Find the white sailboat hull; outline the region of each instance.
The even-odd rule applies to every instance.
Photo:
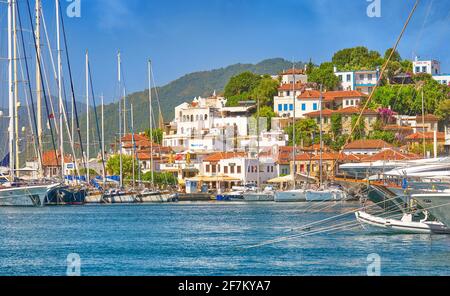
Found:
[[[292,190],[288,191],[276,192],[275,197],[275,202],[305,202],[306,200],[306,191],[302,190]]]
[[[244,201],[251,202],[261,202],[265,201],[266,202],[270,201],[274,201],[274,194],[272,193],[247,193],[243,195],[244,199]]]
[[[450,228],[450,193],[431,193],[429,194],[418,194],[412,195],[412,198],[416,200],[419,204],[441,222]]]
[[[342,191],[336,190],[326,190],[322,191],[308,190],[306,193],[306,200],[309,202],[333,201],[340,201],[345,199],[345,195]]]
[[[0,206],[43,206],[48,190],[52,188],[52,186],[43,185],[41,186],[36,186],[16,187],[0,189]]]
[[[371,215],[362,211],[360,211],[355,213],[357,221],[364,227],[368,226],[375,229],[379,230],[383,230],[389,232],[399,233],[422,234],[450,234],[450,229],[443,224],[438,222],[408,222],[400,220],[392,219],[388,219]]]

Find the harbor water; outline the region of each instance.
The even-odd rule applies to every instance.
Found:
[[[379,254],[381,275],[450,275],[450,236],[410,235],[401,235],[370,233],[359,228],[336,233],[325,233],[297,238],[251,249],[242,248],[291,234],[285,231],[355,209],[359,204],[339,205],[325,212],[308,211],[311,205],[304,203],[279,204],[273,203],[206,203],[155,204],[151,205],[96,205],[77,207],[17,208],[0,208],[0,275],[66,275],[68,254],[78,254],[81,260],[80,269],[82,275],[120,275],[124,276],[157,275],[359,275],[367,275],[369,254]],[[355,220],[350,215],[336,223]]]

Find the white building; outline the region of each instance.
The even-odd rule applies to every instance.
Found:
[[[239,138],[248,136],[249,117],[250,112],[255,106],[225,107],[227,101],[224,97],[213,96],[208,98],[195,98],[192,103],[183,103],[175,108],[175,118],[164,134],[163,143],[164,146],[173,147],[182,151],[188,150],[197,151],[220,151],[238,148],[238,140]]]
[[[288,84],[299,83],[306,84],[308,81],[308,76],[306,75],[304,70],[298,69],[290,69],[284,71],[280,74],[281,78],[281,83],[284,84]]]
[[[441,74],[441,66],[439,61],[435,60],[420,60],[417,56],[413,62],[413,73],[415,74],[419,74],[423,73],[432,75],[436,75]]]
[[[450,86],[450,74],[440,74],[436,75],[433,75],[433,78],[441,84]]]
[[[340,72],[335,66],[334,68],[335,75],[339,78],[340,83],[339,90],[350,91],[356,90],[365,94],[370,94],[375,86],[376,86],[379,78],[380,72],[379,68],[375,70],[346,71]]]

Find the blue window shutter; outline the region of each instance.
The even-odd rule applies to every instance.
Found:
[[[281,111],[279,112],[283,111],[282,106],[283,108],[282,104],[279,104],[278,107],[278,111]]]

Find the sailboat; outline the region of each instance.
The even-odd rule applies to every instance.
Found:
[[[293,159],[292,177],[293,185],[293,190],[282,191],[276,192],[274,199],[277,202],[302,202],[306,201],[306,191],[303,189],[297,189],[296,186],[297,182],[296,181],[296,166],[295,162],[296,158],[296,95],[295,86],[296,82],[295,71],[295,65],[293,65],[293,86],[292,90],[293,96],[293,138],[293,153],[292,151]]]
[[[256,155],[257,163],[257,177],[256,192],[247,192],[242,195],[244,200],[244,201],[253,202],[274,201],[274,197],[275,195],[271,188],[266,188],[263,190],[261,190],[261,179],[260,174],[261,170],[260,165],[260,125],[259,121],[260,117],[260,102],[257,98],[257,117],[256,121],[257,145]]]
[[[320,99],[319,103],[320,109],[320,154],[319,169],[320,173],[319,182],[319,189],[310,189],[306,191],[305,197],[307,202],[319,202],[334,201],[338,201],[346,199],[346,195],[345,192],[338,188],[332,188],[324,186],[323,177],[323,138],[322,131],[323,133],[322,120],[322,86],[320,86]]]
[[[8,136],[9,150],[9,178],[0,173],[0,179],[4,181],[0,186],[0,206],[43,206],[47,192],[58,184],[35,184],[16,182],[16,172],[18,168],[17,156],[18,152],[17,129],[17,106],[18,102],[15,98],[17,97],[17,79],[13,79],[13,64],[17,63],[17,59],[13,58],[13,42],[14,44],[14,55],[16,55],[17,48],[16,44],[17,40],[16,20],[17,2],[8,0],[8,77],[8,91],[9,113],[9,132]],[[14,65],[15,73],[17,70],[17,64]]]

